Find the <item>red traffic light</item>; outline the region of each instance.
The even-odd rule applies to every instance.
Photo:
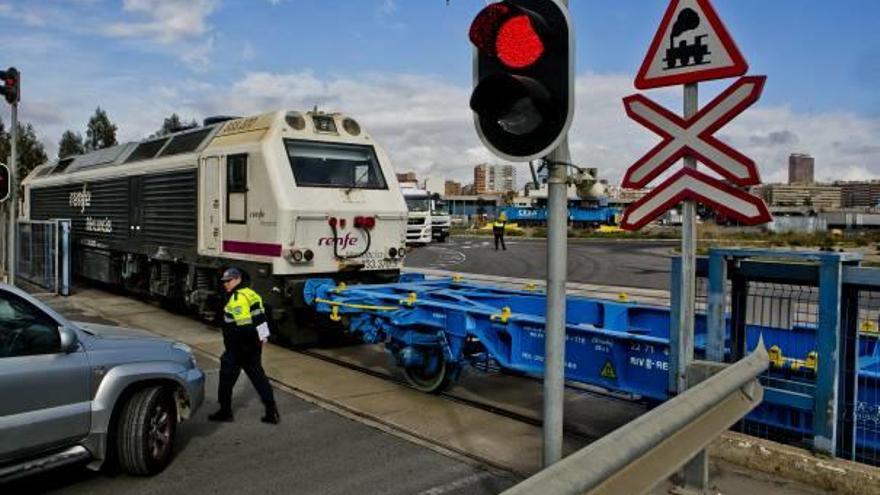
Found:
[[[3,82],[3,86],[0,86],[0,92],[5,98],[8,103],[14,104],[20,101],[20,74],[18,70],[12,67],[4,71],[0,71],[0,78]]]
[[[478,13],[470,27],[469,37],[474,46],[474,87],[469,104],[474,113],[475,127],[482,142],[496,155],[510,161],[526,161],[546,155],[561,140],[571,123],[573,111],[573,37],[567,9],[561,0],[504,0],[487,6]]]
[[[543,21],[537,14],[505,2],[490,4],[480,12],[472,24],[469,33],[470,40],[483,55],[496,57],[506,66],[515,69],[527,68],[539,60],[545,51],[545,43],[540,33]]]

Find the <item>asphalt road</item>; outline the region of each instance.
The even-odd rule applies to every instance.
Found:
[[[670,267],[669,255],[679,243],[672,241],[569,240],[568,255],[568,281],[573,282],[617,286],[662,289],[669,289]],[[433,244],[413,249],[406,259],[406,267],[441,269],[468,273],[525,278],[542,279],[546,277],[546,241],[512,237],[507,238],[507,251],[495,251],[492,238],[470,237],[466,238],[451,238],[444,244]]]

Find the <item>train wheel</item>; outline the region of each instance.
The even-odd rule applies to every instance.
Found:
[[[451,370],[444,357],[441,349],[437,349],[430,351],[430,359],[437,361],[430,371],[427,367],[423,366],[403,367],[403,373],[407,381],[415,388],[420,391],[428,393],[439,393],[446,389],[449,385],[451,380],[450,372]]]

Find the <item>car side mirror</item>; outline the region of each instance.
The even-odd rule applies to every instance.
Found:
[[[64,326],[59,326],[60,342],[60,351],[66,353],[71,353],[77,350],[78,346],[78,337],[76,332],[72,329]]]

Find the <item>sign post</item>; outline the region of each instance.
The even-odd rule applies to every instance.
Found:
[[[766,78],[761,76],[743,77],[703,108],[699,109],[698,82],[715,79],[744,76],[749,67],[709,0],[671,0],[635,81],[637,89],[648,89],[681,84],[683,88],[683,119],[640,94],[624,98],[625,110],[630,117],[663,137],[663,141],[628,169],[623,182],[623,187],[642,188],[683,158],[683,168],[626,209],[622,223],[624,229],[637,230],[681,202],[683,211],[680,272],[677,276],[677,305],[671,313],[678,316],[671,326],[671,363],[669,387],[671,393],[683,393],[687,388],[687,370],[693,358],[696,289],[696,205],[698,201],[745,224],[764,223],[772,219],[763,201],[738,188],[761,183],[755,163],[713,137],[715,132],[759,99]],[[703,494],[708,488],[708,456],[703,450],[684,467],[684,490]],[[729,181],[724,182],[704,174],[697,169],[698,160]]]

